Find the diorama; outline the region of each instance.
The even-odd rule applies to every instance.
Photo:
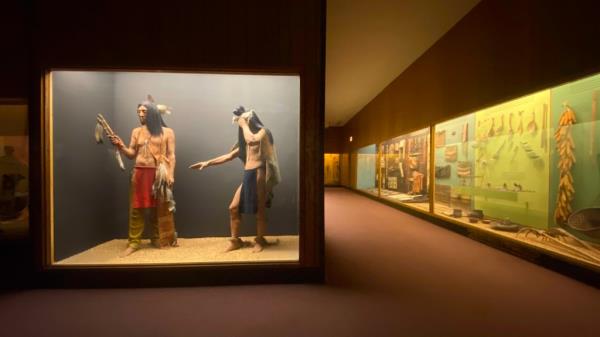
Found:
[[[299,262],[300,216],[299,197],[300,79],[299,75],[263,74],[228,74],[169,72],[53,70],[46,75],[48,90],[46,104],[49,132],[50,171],[48,176],[50,191],[48,228],[49,266],[248,263]]]
[[[381,188],[380,192],[382,197],[392,201],[409,205],[425,211],[429,211],[429,157],[429,142],[430,132],[429,128],[426,128],[385,141],[380,146],[380,164],[379,168],[381,179]]]
[[[374,195],[379,195],[379,191],[377,169],[377,146],[373,144],[360,148],[356,153],[356,168],[357,172],[356,177],[356,185],[357,189],[361,190]]]
[[[340,153],[324,153],[324,184],[328,186],[336,186],[340,185]]]

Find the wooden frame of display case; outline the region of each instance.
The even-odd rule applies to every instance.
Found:
[[[76,68],[62,67],[44,70],[40,75],[40,100],[31,105],[30,114],[39,118],[31,118],[30,125],[32,136],[32,167],[40,167],[37,183],[33,186],[39,186],[39,199],[32,200],[32,214],[34,219],[37,253],[37,268],[40,275],[40,281],[43,286],[126,287],[153,286],[183,286],[205,284],[276,283],[301,282],[319,282],[323,280],[323,224],[322,203],[323,187],[321,183],[323,175],[322,166],[313,164],[322,151],[323,128],[316,127],[320,122],[321,111],[308,108],[304,90],[304,75],[298,69],[261,70],[169,69],[93,68]],[[52,93],[52,77],[50,72],[54,70],[121,71],[160,71],[191,73],[264,75],[295,75],[300,77],[300,103],[298,148],[299,152],[299,169],[302,173],[298,178],[299,198],[298,202],[299,228],[299,262],[187,263],[140,265],[58,265],[54,264],[53,233],[54,206],[53,202]]]

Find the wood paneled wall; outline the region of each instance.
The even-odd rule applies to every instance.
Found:
[[[341,153],[343,150],[343,141],[344,143],[343,134],[343,127],[329,127],[325,128],[324,135],[324,153]]]
[[[28,23],[29,13],[29,1],[15,0],[2,1],[2,13],[0,23],[0,35],[1,39],[0,50],[0,104],[7,99],[19,99],[21,103],[27,103],[23,101],[27,96],[28,85],[29,39]]]
[[[343,142],[345,152],[367,145],[375,143],[442,121],[567,81],[600,71],[600,23],[600,6],[597,1],[483,0],[455,26],[345,125],[341,139],[354,138],[353,143]]]

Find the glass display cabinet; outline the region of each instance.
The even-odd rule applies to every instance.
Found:
[[[378,196],[378,186],[377,163],[377,146],[374,144],[366,146],[359,149],[356,154],[357,171],[356,184],[356,188],[370,194]]]
[[[233,74],[184,72],[53,70],[45,74],[44,118],[47,131],[44,135],[46,196],[45,201],[44,244],[45,268],[139,266],[274,264],[298,264],[301,259],[301,206],[299,198],[301,180],[300,173],[300,76],[293,74]],[[339,171],[339,155],[332,159],[332,171]],[[339,172],[331,178],[339,182]]]
[[[363,147],[352,153],[357,167],[355,185],[357,189],[393,203],[465,228],[471,235],[497,239],[504,245],[511,244],[511,250],[529,249],[595,270],[600,270],[600,145],[598,107],[600,92],[600,74],[544,90],[460,116],[380,143]]]
[[[600,180],[597,126],[597,102],[600,89],[600,74],[519,98],[435,125],[435,186],[434,210],[437,215],[542,249],[554,255],[560,255],[587,265],[600,266]]]
[[[324,184],[327,186],[340,186],[340,154],[336,153],[324,153]]]
[[[27,125],[27,106],[25,102],[14,100],[0,100],[0,244],[22,240],[26,239],[29,235],[29,141]]]
[[[424,211],[429,211],[429,153],[429,141],[430,133],[429,128],[420,130],[396,137],[392,139],[382,142],[380,146],[380,162],[381,190],[381,197],[391,201],[408,205]]]

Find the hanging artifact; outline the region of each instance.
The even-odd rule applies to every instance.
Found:
[[[495,136],[495,120],[492,116],[491,125],[489,131],[488,130],[487,135],[490,139],[491,138]]]
[[[560,118],[558,128],[555,134],[556,147],[559,158],[558,166],[559,172],[559,178],[558,193],[554,218],[558,224],[564,224],[572,212],[571,203],[574,197],[575,191],[573,185],[573,178],[571,173],[571,169],[576,160],[574,152],[575,148],[571,130],[572,126],[576,121],[575,112],[566,104],[564,104],[565,109]]]
[[[536,133],[538,128],[535,118],[535,110],[536,109],[532,110],[532,120],[528,123],[527,127],[527,131],[532,134],[534,134]]]
[[[435,132],[435,147],[437,148],[444,147],[446,142],[445,140],[446,136],[446,132],[445,130],[443,131]]]
[[[451,146],[447,146],[445,149],[444,154],[444,158],[446,162],[454,162],[457,160],[458,152],[457,145],[453,145]]]
[[[463,154],[464,152],[465,157],[468,156],[468,143],[469,139],[468,134],[468,123],[466,123],[463,125],[461,138],[462,144]]]
[[[508,125],[509,129],[508,132],[511,137],[514,133],[513,124],[513,120],[514,114],[512,112],[509,114],[509,118]]]
[[[501,135],[504,129],[504,114],[502,114],[500,120],[500,126],[498,126],[495,130],[495,134],[497,135]]]
[[[523,111],[519,111],[519,113],[520,119],[519,124],[517,128],[517,133],[520,135],[522,135],[523,131]]]

